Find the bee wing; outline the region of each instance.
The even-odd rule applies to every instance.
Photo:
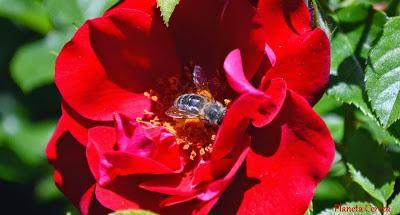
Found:
[[[218,91],[222,91],[221,89],[226,86],[221,83],[220,84],[218,77],[216,76],[212,76],[208,75],[208,77],[206,73],[199,65],[195,65],[193,71],[193,82],[195,85],[197,90],[199,91],[203,90]]]
[[[208,80],[205,73],[201,67],[197,65],[195,65],[193,71],[193,83],[195,84],[196,88],[200,90],[209,88],[208,87]]]
[[[165,114],[170,117],[175,118],[201,118],[200,116],[195,114],[180,110],[174,106],[172,106],[167,110],[166,110]]]

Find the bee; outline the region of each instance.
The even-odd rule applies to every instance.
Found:
[[[172,106],[165,112],[166,115],[173,118],[188,119],[193,119],[197,118],[203,120],[208,124],[215,126],[217,126],[221,124],[226,111],[226,107],[221,103],[215,100],[210,96],[206,94],[200,94],[201,90],[205,88],[207,81],[202,70],[200,66],[196,65],[193,71],[193,81],[199,93],[189,93],[178,96],[175,100]]]

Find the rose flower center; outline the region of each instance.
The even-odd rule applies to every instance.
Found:
[[[208,160],[213,149],[213,145],[218,129],[218,124],[210,122],[205,115],[210,114],[203,110],[206,107],[215,103],[219,108],[212,115],[215,119],[217,114],[222,120],[227,104],[231,101],[224,98],[224,105],[216,100],[223,98],[223,93],[226,85],[222,83],[222,76],[215,75],[211,78],[199,77],[204,75],[201,67],[190,62],[184,69],[182,77],[170,77],[167,82],[164,79],[157,82],[162,86],[163,92],[158,92],[152,89],[148,91],[144,92],[144,96],[151,100],[152,104],[151,110],[144,110],[144,118],[137,117],[135,121],[142,122],[149,122],[156,126],[163,126],[174,135],[183,155],[191,161]],[[191,97],[204,98],[205,105],[201,105],[200,110],[192,111],[189,109],[196,109],[195,104],[187,99],[178,99],[184,97]],[[168,114],[171,109],[175,109],[177,113]],[[182,110],[182,107],[186,107],[186,110]]]

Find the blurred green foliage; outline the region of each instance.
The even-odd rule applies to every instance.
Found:
[[[400,213],[400,64],[400,17],[400,0],[309,0],[305,2],[314,8],[314,23],[326,31],[331,41],[331,80],[326,94],[314,108],[322,117],[330,130],[336,144],[337,150],[334,163],[327,177],[318,185],[314,199],[306,214],[336,214],[332,208],[337,204],[350,205],[374,205],[379,207],[388,206],[392,209],[391,215]],[[56,57],[62,47],[85,20],[101,15],[104,10],[116,2],[108,0],[0,0],[0,24],[2,33],[0,43],[0,198],[2,204],[2,212],[11,211],[16,215],[28,211],[32,214],[64,214],[68,211],[77,213],[56,188],[52,178],[52,169],[47,163],[44,153],[45,146],[55,126],[59,113],[60,97],[53,83],[53,68]]]

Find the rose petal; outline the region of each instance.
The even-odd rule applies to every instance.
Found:
[[[147,157],[153,159],[170,167],[173,169],[183,169],[183,163],[181,163],[179,146],[176,142],[176,140],[173,134],[165,128],[161,126],[155,126],[149,123],[132,121],[125,117],[115,113],[116,128],[117,130],[117,138],[118,150],[128,152],[140,157]]]
[[[114,115],[115,120],[115,124],[117,137],[118,151],[124,151],[129,152],[136,155],[146,157],[150,157],[154,151],[155,145],[154,141],[147,136],[145,131],[136,121],[132,122],[128,119],[118,114]]]
[[[306,35],[299,42],[293,43],[288,47],[285,48],[285,56],[277,55],[277,62],[274,67],[267,71],[265,77],[269,79],[280,77],[284,79],[290,89],[295,91],[308,100],[310,104],[315,104],[320,98],[324,92],[329,81],[330,59],[330,53],[329,42],[324,32],[319,29],[317,29]]]
[[[250,83],[247,79],[243,70],[241,54],[239,49],[235,49],[229,53],[224,62],[225,75],[229,84],[232,88],[233,89],[240,94],[249,93],[256,91],[256,90]]]
[[[254,126],[259,127],[265,126],[273,120],[279,112],[285,99],[286,93],[286,86],[282,79],[275,79],[270,82],[264,84],[262,90],[267,87],[264,92],[255,89],[248,93],[244,94],[235,100],[233,104],[228,109],[217,135],[213,148],[212,159],[216,160],[220,159],[231,151],[235,145],[242,143],[246,137],[246,131],[251,121]]]
[[[94,193],[96,185],[95,184],[91,186],[83,196],[80,202],[80,206],[79,208],[82,214],[85,215],[89,215],[108,214],[112,212],[112,211],[104,207],[99,203],[95,197],[95,193]]]
[[[276,119],[269,125],[255,130],[252,149],[247,158],[244,170],[246,177],[237,177],[233,183],[223,196],[216,208],[217,212],[246,214],[250,213],[277,214],[303,214],[312,198],[317,184],[327,173],[334,157],[334,144],[327,128],[323,121],[312,109],[303,98],[291,90],[286,97],[285,103]],[[260,181],[256,184],[252,183],[251,177]]]
[[[46,155],[55,169],[54,176],[54,180],[57,186],[72,203],[78,208],[82,197],[87,190],[95,183],[95,181],[86,162],[85,153],[85,147],[80,143],[67,131],[65,131],[65,118],[61,117],[55,133],[46,148]]]
[[[112,151],[114,147],[116,142],[115,133],[115,129],[111,127],[98,126],[89,130],[89,142],[87,146],[86,154],[87,162],[93,175],[94,175],[97,182],[102,178],[100,171],[102,155],[108,151]]]
[[[55,81],[65,101],[78,113],[86,118],[94,120],[112,120],[114,112],[122,113],[130,117],[135,118],[142,115],[144,109],[150,109],[150,101],[143,95],[144,91],[160,88],[158,79],[165,81],[166,78],[178,73],[181,69],[172,41],[162,21],[153,20],[149,14],[137,10],[123,9],[117,9],[103,17],[89,21],[80,28],[70,42],[64,47],[56,61],[56,68]]]
[[[217,202],[220,199],[218,198],[214,198],[216,199],[212,199],[212,200],[199,203],[194,209],[192,214],[194,215],[198,215],[209,214],[213,207]]]
[[[243,0],[226,0],[222,11],[220,20],[221,24],[220,42],[223,46],[222,56],[226,56],[231,50],[238,49],[241,51],[243,60],[243,65],[246,77],[250,79],[253,77],[262,65],[263,61],[267,60],[264,52],[265,48],[264,34],[265,34],[262,23],[262,19],[258,14],[256,10],[249,1]],[[270,64],[265,66],[270,67]]]
[[[169,29],[171,30],[173,37],[178,49],[178,52],[181,58],[188,62],[192,61],[203,68],[205,72],[214,74],[219,63],[218,56],[219,45],[218,40],[218,28],[220,24],[220,16],[223,4],[223,2],[215,0],[204,0],[200,1],[186,0],[180,0],[179,4],[176,7],[169,21]]]
[[[174,174],[162,176],[157,176],[149,180],[144,181],[138,186],[149,191],[161,193],[169,195],[190,196],[195,195],[196,191],[192,185],[192,171],[188,171],[178,174]]]
[[[301,34],[306,34],[312,30],[311,21],[308,9],[305,4],[304,1],[300,0],[284,1],[286,0],[259,0],[258,7],[258,11],[262,17],[265,28],[266,35],[267,41],[271,48],[279,53],[283,50],[278,47],[281,45],[289,45],[288,42],[294,39],[298,39],[303,35]]]
[[[88,141],[88,130],[93,127],[98,126],[112,126],[113,124],[114,123],[110,122],[95,121],[87,119],[80,115],[75,111],[64,101],[62,101],[61,110],[62,110],[63,122],[65,129],[69,131],[74,138],[79,142],[85,146],[87,145]]]
[[[195,185],[205,181],[209,181],[217,179],[221,177],[229,171],[230,167],[234,164],[236,160],[232,159],[220,159],[222,160],[218,160],[212,161],[213,160],[203,162],[203,163],[198,164],[193,173],[193,177],[192,184]]]
[[[157,161],[150,158],[137,156],[130,153],[122,152],[108,152],[103,155],[100,159],[100,165],[99,169],[100,175],[99,184],[103,186],[109,182],[117,176],[121,176],[135,174],[166,174],[171,173],[178,172],[182,169],[173,169]]]
[[[166,196],[144,190],[138,187],[138,183],[140,183],[140,177],[135,177],[128,176],[117,178],[110,183],[107,187],[96,186],[96,197],[102,205],[113,210],[135,209],[139,209],[149,210],[161,214],[186,214],[190,211],[193,211],[195,207],[199,204],[199,201],[195,200],[172,206],[161,208],[159,204]]]
[[[265,40],[276,54],[276,65],[269,70],[265,70],[267,78],[274,78],[279,77],[285,80],[289,88],[295,91],[304,97],[312,104],[318,101],[324,90],[328,81],[329,77],[330,59],[329,42],[322,30],[318,29],[312,30],[311,19],[307,8],[303,0],[286,1],[282,0],[260,0],[258,4],[258,10],[263,20],[265,35]]]
[[[207,189],[197,196],[200,200],[207,201],[211,200],[215,198],[218,198],[229,185],[233,179],[249,152],[249,148],[248,145],[242,145],[244,146],[239,148],[244,148],[241,152],[238,157],[235,157],[235,161],[234,165],[230,168],[228,173],[221,179],[213,181],[205,187]]]
[[[90,168],[100,185],[104,186],[119,175],[139,174],[143,173],[150,174],[163,174],[177,172],[181,171],[182,167],[180,164],[178,155],[171,157],[170,160],[177,160],[177,162],[168,162],[162,163],[150,157],[141,156],[140,154],[134,154],[131,152],[117,151],[113,150],[116,143],[116,133],[114,128],[108,127],[103,127],[99,126],[89,130],[89,144],[86,152],[87,158]],[[128,144],[139,144],[137,139]],[[173,164],[173,166],[166,166],[169,164]]]

